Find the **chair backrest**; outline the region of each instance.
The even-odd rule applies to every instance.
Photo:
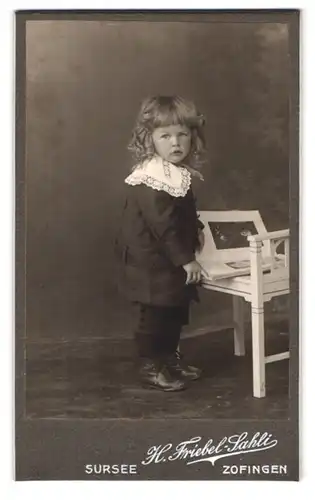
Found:
[[[200,256],[203,261],[210,260],[218,262],[225,262],[249,259],[249,245],[247,239],[248,234],[256,234],[265,235],[267,231],[260,214],[257,210],[246,211],[236,210],[226,210],[222,211],[198,211],[200,221],[204,224],[205,244]],[[270,256],[270,242],[268,241],[263,244],[262,253],[263,258]]]

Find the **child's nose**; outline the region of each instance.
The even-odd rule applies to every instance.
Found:
[[[174,136],[171,137],[171,141],[173,146],[178,146],[179,144],[179,139],[178,137],[174,135]]]

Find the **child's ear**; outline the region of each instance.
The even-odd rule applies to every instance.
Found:
[[[200,114],[198,117],[198,123],[199,127],[204,127],[206,123],[206,119],[205,119],[204,115]]]

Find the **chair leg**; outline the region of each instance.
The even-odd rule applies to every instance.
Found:
[[[237,356],[245,356],[245,344],[244,329],[243,298],[238,296],[233,296],[233,309],[234,331],[234,354]]]
[[[254,397],[260,398],[265,397],[266,393],[265,384],[265,346],[264,323],[264,303],[260,307],[256,307],[252,305],[252,345],[253,367],[253,393]]]

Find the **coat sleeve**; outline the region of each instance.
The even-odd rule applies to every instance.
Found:
[[[193,203],[194,209],[196,213],[196,215],[197,221],[196,219],[197,229],[199,230],[203,230],[205,226],[204,225],[200,220],[200,216],[197,214],[196,203],[196,199],[193,195],[192,199],[193,197]]]
[[[199,216],[197,219],[197,226],[199,230],[203,230],[205,226],[204,225],[199,219]]]
[[[184,244],[179,233],[178,220],[178,216],[175,198],[163,191],[158,191],[142,185],[139,188],[137,199],[141,214],[154,237],[159,241],[161,248],[168,256],[175,266],[182,266],[196,259],[194,253],[187,249]]]

